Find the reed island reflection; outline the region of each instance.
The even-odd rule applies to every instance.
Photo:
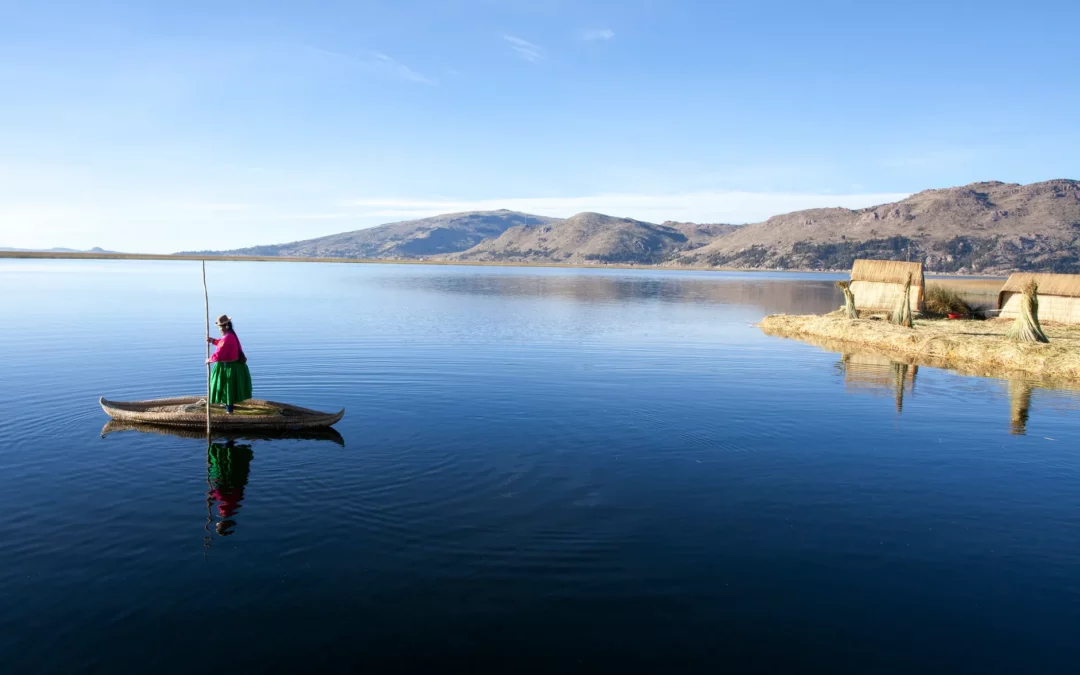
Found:
[[[841,356],[836,368],[844,375],[845,390],[850,393],[875,393],[893,397],[897,414],[902,413],[905,400],[915,396],[916,382],[920,367],[917,363],[910,363],[879,354],[847,351],[837,348]],[[993,377],[998,380],[1004,380],[1010,407],[1009,422],[1009,432],[1014,435],[1026,435],[1031,414],[1033,397],[1044,398],[1047,407],[1062,402],[1066,407],[1074,409],[1080,405],[1080,383],[1064,381],[1037,381],[1014,376],[1010,377]]]
[[[876,354],[848,352],[842,353],[837,367],[844,373],[845,389],[850,392],[883,392],[893,395],[897,413],[902,413],[905,396],[911,397],[914,393],[919,366],[898,361]]]

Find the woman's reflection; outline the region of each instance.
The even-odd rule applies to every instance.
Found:
[[[218,536],[228,536],[234,533],[233,528],[237,525],[234,519],[240,508],[248,478],[253,452],[250,445],[236,444],[232,439],[222,443],[211,442],[208,447],[207,456],[207,482],[208,486],[207,499],[208,523],[212,522],[212,508],[216,505],[219,519],[215,527]]]

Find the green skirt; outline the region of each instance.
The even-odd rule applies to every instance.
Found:
[[[248,399],[252,398],[252,383],[249,369],[246,363],[233,362],[216,362],[213,368],[210,381],[210,401],[214,404],[233,405]]]

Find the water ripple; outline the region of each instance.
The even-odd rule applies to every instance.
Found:
[[[33,344],[0,330],[6,387],[0,388],[0,541],[0,619],[4,662],[13,672],[107,670],[119,653],[158,673],[227,662],[252,671],[317,667],[277,655],[276,646],[327,659],[372,653],[376,671],[393,645],[409,645],[391,663],[416,667],[419,653],[448,654],[484,635],[518,655],[539,648],[573,656],[608,638],[625,654],[675,654],[704,663],[724,649],[771,643],[777,630],[824,645],[854,664],[898,634],[937,659],[906,670],[943,669],[943,663],[1022,672],[1035,662],[1016,654],[1058,654],[1072,667],[1080,589],[1070,575],[1080,563],[1080,496],[1075,488],[1080,422],[1075,392],[967,377],[926,367],[913,372],[762,335],[751,324],[764,313],[838,303],[830,280],[799,276],[368,266],[210,265],[212,311],[235,314],[259,396],[347,414],[336,427],[346,446],[310,438],[240,441],[209,449],[203,440],[131,431],[99,437],[105,419],[97,398],[135,399],[203,392],[202,295],[197,265],[141,265],[140,272],[58,273],[0,262],[0,274],[26,292],[0,295],[0,316],[21,316],[36,327]],[[162,633],[180,645],[199,644],[199,665],[161,647]],[[207,615],[225,617],[222,631],[199,629]],[[131,307],[140,307],[140,329],[129,335]],[[699,637],[722,635],[719,648]]]

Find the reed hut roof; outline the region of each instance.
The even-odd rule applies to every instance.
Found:
[[[1039,295],[1050,295],[1080,298],[1080,275],[1076,274],[1022,273],[1014,273],[1008,279],[1002,288],[1001,293],[1010,292],[1017,293],[1022,292],[1024,286],[1031,280],[1037,281]]]
[[[863,281],[881,283],[905,284],[909,273],[912,275],[912,285],[916,287],[922,287],[924,283],[923,263],[859,259],[854,261],[851,276],[851,281]]]

